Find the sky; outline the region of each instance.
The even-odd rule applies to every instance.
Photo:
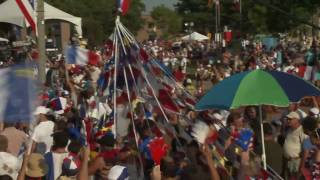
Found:
[[[178,0],[144,0],[144,2],[146,6],[146,11],[147,13],[151,11],[153,8],[154,7],[158,6],[162,4],[163,4],[168,7],[173,8],[174,6],[174,4],[176,4]]]

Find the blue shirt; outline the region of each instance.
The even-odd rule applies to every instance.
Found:
[[[303,150],[310,150],[315,148],[316,146],[312,144],[310,137],[308,137],[304,139],[302,143],[302,146]]]

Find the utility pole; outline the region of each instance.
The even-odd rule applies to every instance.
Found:
[[[240,20],[240,40],[242,37],[242,0],[239,0],[239,6]]]
[[[39,67],[38,76],[39,80],[41,83],[45,83],[45,79],[46,75],[45,71],[46,65],[45,45],[45,30],[44,11],[44,0],[37,0],[37,25],[38,41],[39,59]]]

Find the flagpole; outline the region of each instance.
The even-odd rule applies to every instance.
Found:
[[[242,36],[242,0],[239,0],[239,4],[240,8],[239,6],[240,18],[240,40]]]
[[[44,12],[44,1],[42,0],[38,0],[37,5],[37,28],[36,34],[38,34],[38,40],[39,58],[39,72],[38,77],[41,83],[45,83],[46,77],[45,79],[46,74],[45,72],[46,64],[45,45],[45,31]]]

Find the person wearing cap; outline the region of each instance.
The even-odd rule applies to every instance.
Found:
[[[78,174],[79,174],[79,170],[81,165],[80,153],[82,146],[80,142],[76,141],[71,141],[71,142],[68,146],[68,151],[69,151],[68,155],[63,161],[62,167],[62,171],[61,175],[60,179],[64,179],[62,177],[63,177],[66,179],[75,179]]]
[[[298,112],[294,111],[295,112],[291,112],[286,116],[287,118],[287,123],[289,128],[286,136],[285,139],[283,149],[284,147],[284,159],[285,157],[284,164],[284,169],[283,169],[286,176],[288,178],[298,177],[299,173],[299,168],[301,159],[302,145],[303,141],[306,137],[306,136],[303,131],[303,129],[300,123],[300,116]]]
[[[31,152],[37,152],[41,154],[45,154],[45,153],[49,152],[53,142],[52,136],[54,127],[55,126],[54,122],[50,121],[46,116],[48,114],[49,110],[49,109],[43,106],[38,106],[34,114],[38,118],[39,124],[35,127],[33,132],[31,136],[32,141],[33,141],[32,145]]]

